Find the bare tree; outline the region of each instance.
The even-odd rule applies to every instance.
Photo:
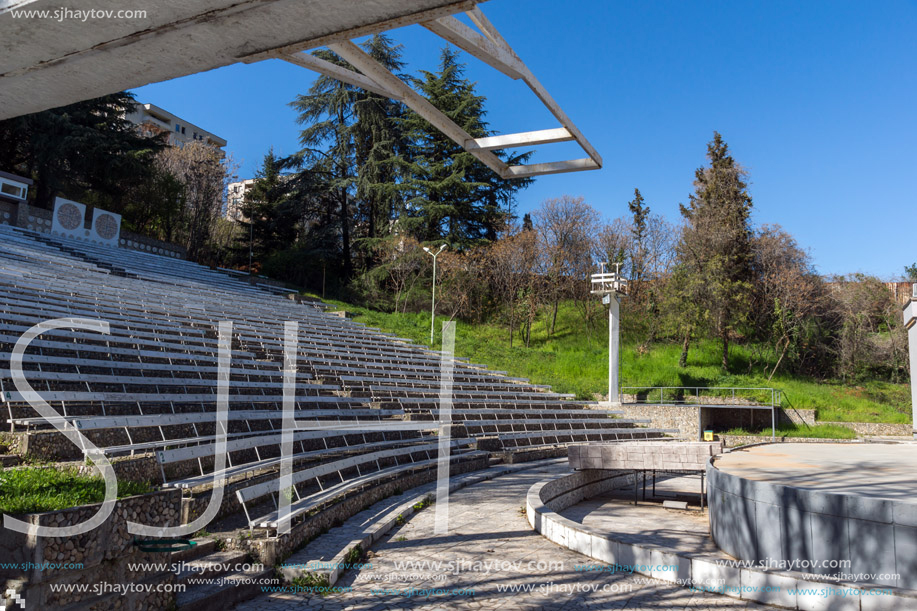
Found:
[[[550,333],[554,333],[559,305],[564,298],[571,298],[580,303],[588,310],[588,304],[583,303],[584,295],[582,291],[594,266],[595,241],[599,230],[599,214],[582,198],[565,195],[559,198],[546,200],[534,214],[535,227],[540,243],[540,252],[543,257],[550,302],[552,306]]]
[[[157,162],[161,168],[177,179],[183,186],[181,225],[175,236],[181,244],[187,248],[190,258],[197,260],[205,254],[215,225],[222,208],[225,189],[234,170],[234,164],[231,158],[224,156],[223,152],[216,148],[201,142],[193,141],[181,147],[170,147],[163,150],[157,157]]]
[[[799,248],[794,238],[777,225],[764,225],[752,242],[756,280],[755,301],[751,315],[756,326],[774,351],[776,361],[768,376],[768,382],[779,368],[789,352],[795,352],[799,359],[804,339],[805,327],[813,322],[815,316],[823,311],[826,305],[827,293],[824,283],[815,271],[809,255]]]
[[[509,323],[510,339],[510,348],[512,346],[519,300],[524,289],[531,281],[537,262],[536,236],[533,231],[519,231],[514,228],[509,234],[491,244],[487,254],[486,264],[493,294],[503,303]]]

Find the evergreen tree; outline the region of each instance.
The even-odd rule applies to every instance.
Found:
[[[714,137],[707,147],[707,157],[711,166],[698,168],[695,175],[695,193],[691,195],[688,206],[680,205],[680,211],[687,223],[678,249],[681,260],[683,281],[680,289],[688,301],[702,305],[709,325],[722,344],[722,366],[725,371],[728,367],[729,338],[747,317],[752,286],[752,234],[750,226],[752,199],[747,191],[746,174],[729,153],[728,147],[719,133],[714,132]],[[686,356],[688,343],[686,338],[684,352]]]
[[[443,240],[457,247],[495,240],[498,232],[511,217],[515,193],[529,184],[531,179],[505,181],[416,113],[408,111],[405,121],[410,140],[407,186],[410,193],[404,225],[415,238],[422,242]],[[422,78],[414,79],[414,85],[431,103],[474,138],[490,135],[485,121],[484,98],[476,93],[474,83],[464,78],[464,65],[458,62],[458,53],[447,48],[442,51],[439,69],[435,72],[423,71]],[[519,164],[529,157],[528,153],[509,155],[498,153],[508,163]]]
[[[353,246],[355,239],[379,237],[381,225],[388,232],[399,196],[396,159],[404,148],[400,127],[403,110],[401,104],[323,75],[318,77],[306,95],[299,95],[291,105],[299,112],[298,123],[305,126],[299,138],[303,148],[292,160],[310,175],[296,182],[309,185],[302,191],[304,208],[314,213],[315,233],[325,239],[336,233],[342,272],[347,278],[354,272]],[[389,70],[396,71],[401,68],[400,48],[384,35],[376,35],[362,45],[367,52]],[[351,70],[352,66],[331,51],[320,50],[312,53],[317,57]]]
[[[50,209],[55,195],[82,200],[121,212],[128,203],[130,191],[152,177],[151,160],[154,154],[164,146],[160,138],[140,136],[125,117],[136,105],[132,94],[121,92],[0,122],[0,167],[35,179],[34,205]]]
[[[320,175],[326,188],[321,200],[324,209],[318,221],[332,225],[339,241],[339,255],[345,275],[350,276],[353,270],[351,245],[352,213],[353,204],[351,200],[355,182],[356,161],[351,131],[353,119],[353,106],[357,93],[357,87],[320,74],[310,88],[308,95],[300,95],[290,104],[299,112],[298,123],[305,126],[300,135],[300,142],[304,148],[295,156],[295,161],[311,174]],[[319,50],[312,53],[317,57],[349,69],[353,68],[342,59],[329,50]]]
[[[403,128],[404,105],[400,102],[375,93],[361,90],[357,94],[354,104],[355,120],[351,130],[353,138],[357,171],[356,184],[358,239],[363,246],[363,253],[370,258],[377,244],[391,234],[394,221],[402,212],[401,164],[400,159],[406,153],[407,143]],[[363,46],[367,53],[390,71],[397,74],[404,66],[401,60],[401,45],[394,44],[391,38],[383,33],[370,38]]]
[[[294,242],[296,235],[296,220],[291,217],[289,206],[285,206],[288,198],[288,187],[286,177],[282,172],[285,166],[284,161],[275,155],[271,148],[262,161],[262,165],[256,173],[254,184],[246,194],[242,210],[244,218],[240,223],[243,229],[239,234],[235,248],[238,259],[248,262],[248,253],[251,248],[253,260],[262,262],[268,254],[287,247]]]
[[[908,280],[913,283],[917,283],[917,262],[909,266],[905,266],[904,271],[905,269],[905,275]]]
[[[631,228],[631,283],[630,287],[631,295],[635,300],[639,299],[646,272],[646,243],[647,221],[650,210],[638,188],[634,189],[634,199],[627,204],[633,218]]]

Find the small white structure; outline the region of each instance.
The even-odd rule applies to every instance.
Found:
[[[96,208],[92,212],[92,224],[90,228],[85,227],[87,205],[58,197],[56,197],[52,219],[51,233],[55,235],[104,245],[112,247],[118,247],[121,227],[121,215],[111,212]]]
[[[32,180],[27,178],[1,171],[0,172],[0,200],[3,200],[18,204],[27,200],[28,188],[33,184]]]
[[[616,271],[608,274],[605,270],[607,263],[600,263],[600,273],[591,275],[592,294],[602,295],[604,304],[609,305],[609,389],[608,400],[611,405],[620,405],[621,401],[619,386],[619,314],[620,297],[625,296],[627,291],[627,280],[622,278],[620,274],[620,264],[616,264]]]
[[[917,282],[912,286],[912,296],[910,302],[904,306],[904,321],[908,334],[911,381],[913,433],[916,440],[917,438]]]

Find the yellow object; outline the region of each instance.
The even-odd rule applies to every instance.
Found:
[[[704,433],[704,441],[714,441],[714,435],[712,430],[705,430]]]

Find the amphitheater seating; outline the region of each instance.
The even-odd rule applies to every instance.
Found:
[[[325,304],[284,298],[282,289],[262,283],[248,284],[238,274],[138,251],[105,247],[0,225],[0,304],[6,315],[0,322],[0,366],[7,367],[15,342],[29,327],[51,318],[103,319],[109,323],[108,335],[79,329],[54,329],[33,340],[23,359],[23,369],[32,387],[59,412],[58,425],[78,430],[110,456],[154,453],[165,485],[193,491],[205,489],[215,478],[238,482],[234,492],[252,527],[276,528],[278,516],[265,501],[278,495],[276,478],[249,479],[279,468],[281,442],[286,431],[294,437],[294,515],[303,515],[337,495],[416,469],[430,469],[436,460],[441,353],[327,312]],[[507,450],[560,445],[574,442],[661,438],[668,430],[642,428],[646,421],[621,419],[616,411],[594,409],[592,404],[460,358],[454,359],[451,419],[458,436],[450,441],[457,461],[475,455],[474,445],[483,438]],[[218,440],[215,418],[215,381],[218,369],[218,322],[233,321],[226,467],[215,474],[212,457]],[[0,394],[10,429],[33,435],[58,435],[46,420],[38,418],[15,387],[9,369],[0,369]],[[283,324],[287,321],[299,322],[294,430],[284,431],[282,413]]]

